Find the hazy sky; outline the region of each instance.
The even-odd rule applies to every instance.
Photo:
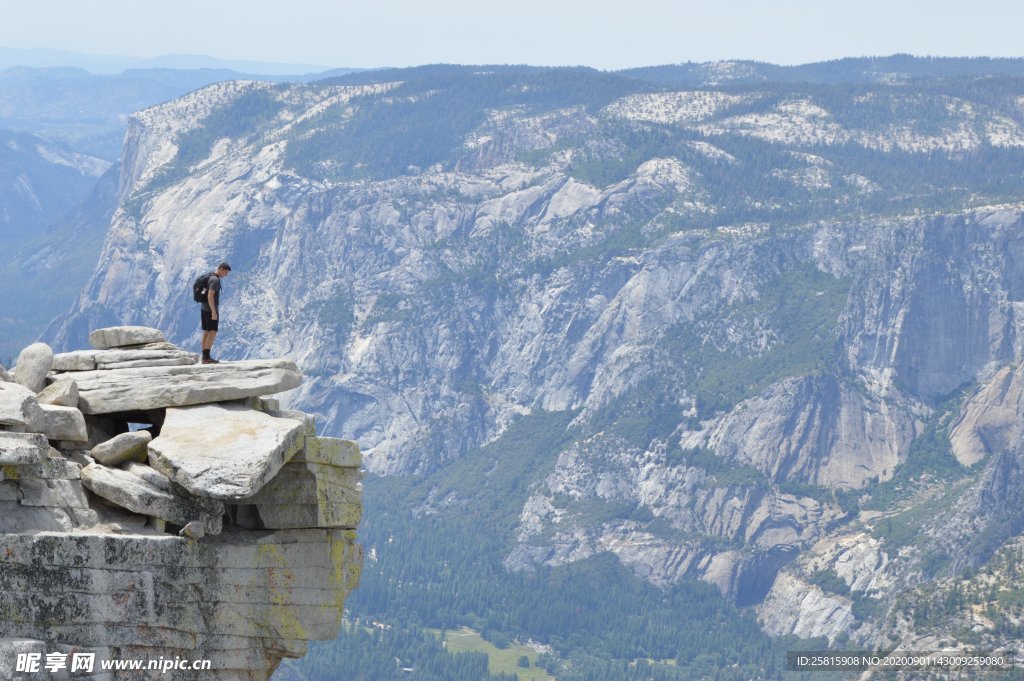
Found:
[[[223,58],[360,67],[448,62],[473,63],[585,64],[601,68],[738,58],[793,64],[841,57],[886,54],[1024,56],[1024,3],[1019,0],[845,0],[721,0],[714,2],[647,0],[503,0],[384,0],[362,1],[272,0],[1,0],[0,46],[45,48],[147,57],[170,53],[197,53]]]

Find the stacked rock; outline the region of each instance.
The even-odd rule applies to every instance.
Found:
[[[42,647],[94,650],[102,658],[210,658],[214,672],[175,675],[183,679],[268,679],[282,657],[303,656],[307,641],[337,636],[345,596],[357,583],[363,555],[353,533],[361,517],[360,453],[354,442],[317,436],[312,416],[280,409],[278,401],[264,397],[298,387],[302,378],[293,362],[280,360],[199,365],[197,356],[168,343],[160,331],[144,327],[114,327],[90,333],[92,349],[55,355],[41,342],[24,349],[11,373],[0,368],[0,679],[11,651]],[[137,673],[88,678],[158,678]]]

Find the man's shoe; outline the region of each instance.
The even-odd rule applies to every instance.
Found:
[[[201,361],[202,364],[220,364],[219,360],[218,360],[211,358],[203,358]]]

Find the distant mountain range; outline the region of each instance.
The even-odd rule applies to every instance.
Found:
[[[907,54],[895,54],[890,56],[867,57],[854,57],[789,66],[746,60],[736,60],[698,63],[694,62],[627,69],[617,73],[668,87],[696,87],[726,85],[779,84],[811,83],[817,84],[864,83],[895,83],[931,78],[1020,76],[1024,70],[1024,58],[957,57],[918,57]]]
[[[343,69],[309,75],[279,76],[217,68],[178,69],[170,68],[133,68],[114,74],[95,74],[77,66],[41,67],[21,65],[0,71],[0,128],[35,133],[67,145],[75,151],[115,161],[119,156],[127,118],[133,112],[172,99],[212,83],[236,80],[275,82],[287,81],[302,82],[349,73]]]
[[[347,72],[358,69],[341,69],[325,65],[298,63],[284,63],[250,60],[221,59],[204,55],[175,54],[144,58],[121,55],[97,54],[85,54],[67,51],[42,48],[29,49],[0,47],[0,69],[16,66],[47,67],[71,66],[81,68],[96,74],[115,74],[131,69],[149,69],[153,68],[186,70],[207,69],[223,69],[246,73],[258,73],[271,76],[296,75],[337,71]]]

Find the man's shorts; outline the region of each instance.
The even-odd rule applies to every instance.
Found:
[[[201,329],[204,331],[218,331],[218,325],[219,319],[212,319],[212,311],[201,309]]]

